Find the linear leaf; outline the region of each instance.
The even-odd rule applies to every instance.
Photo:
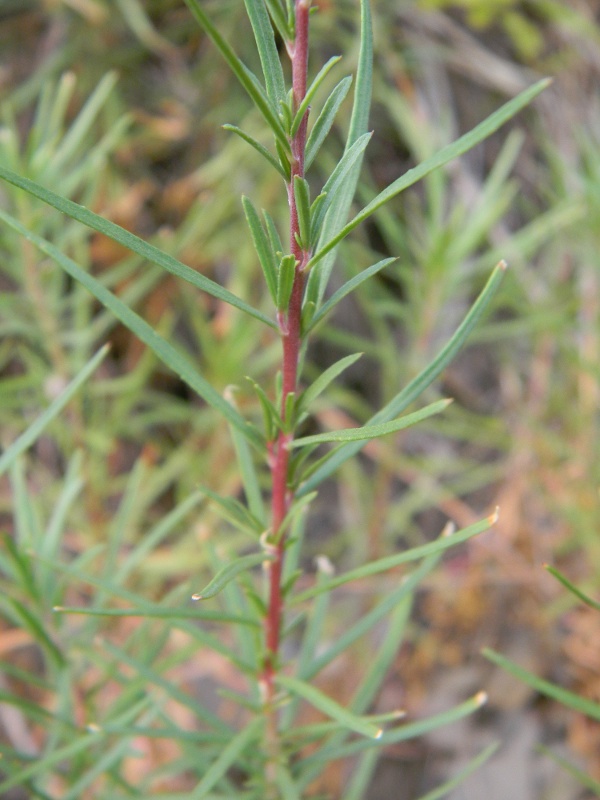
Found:
[[[564,705],[593,719],[600,722],[600,704],[567,690],[539,677],[524,669],[505,657],[489,648],[484,648],[481,653],[491,661],[540,693],[557,701]]]
[[[345,357],[335,363],[328,368],[304,391],[299,399],[298,405],[300,409],[309,409],[316,398],[344,371],[357,361],[363,354],[361,353],[356,353]]]
[[[277,260],[268,237],[264,229],[257,211],[251,201],[247,197],[243,196],[242,201],[244,211],[251,234],[255,249],[257,253],[265,279],[268,288],[274,303],[277,301]]]
[[[504,105],[472,130],[455,141],[438,151],[435,155],[408,171],[380,193],[332,238],[315,253],[308,263],[307,268],[310,268],[316,264],[355,228],[385,203],[435,170],[470,150],[493,133],[515,115],[549,85],[551,79],[543,79]]]
[[[499,262],[479,296],[452,337],[430,364],[390,401],[371,418],[370,424],[377,424],[397,416],[415,400],[441,373],[456,355],[487,308],[498,288],[506,270],[506,262]],[[339,448],[297,491],[297,496],[312,490],[349,458],[355,455],[364,446],[359,443],[350,443]]]
[[[442,785],[437,787],[420,798],[418,800],[439,800],[447,796],[449,792],[460,785],[468,776],[472,774],[484,764],[498,749],[500,743],[494,742],[487,747],[456,774]]]
[[[332,127],[339,109],[347,94],[352,83],[352,76],[345,76],[336,86],[332,91],[326,101],[311,130],[306,144],[305,157],[305,170],[308,170],[313,162],[320,148]]]
[[[232,132],[236,134],[245,141],[264,157],[279,173],[286,181],[287,178],[287,173],[281,165],[268,149],[254,138],[235,125],[229,124],[224,124],[222,129]]]
[[[495,513],[475,523],[449,535],[442,535],[434,541],[397,554],[373,561],[355,569],[334,577],[293,597],[293,604],[300,603],[352,581],[357,580],[395,568],[406,563],[440,553],[466,541],[475,536],[489,529],[499,519],[497,510]]]
[[[0,178],[22,189],[75,220],[121,244],[128,249],[176,276],[185,280],[197,288],[241,310],[271,327],[277,327],[275,322],[258,310],[253,308],[235,295],[215,282],[202,275],[163,251],[131,233],[114,223],[28,179],[20,176],[0,165]]]
[[[289,443],[289,448],[300,447],[310,444],[329,442],[343,442],[369,440],[400,431],[444,410],[452,401],[447,399],[432,403],[422,409],[392,421],[378,424],[340,430],[298,438]]]
[[[268,10],[273,22],[284,42],[290,41],[293,37],[293,32],[290,28],[287,18],[278,0],[266,0],[266,3]]]
[[[4,473],[19,455],[35,442],[45,428],[60,412],[68,403],[74,395],[96,369],[109,351],[109,346],[105,345],[101,348],[59,395],[46,409],[4,452],[0,458],[0,474]]]
[[[392,263],[398,260],[396,258],[386,258],[363,270],[344,284],[320,307],[311,320],[309,327],[309,331],[313,329],[341,300],[357,288],[364,282]]]
[[[346,201],[351,203],[355,188],[345,180],[356,163],[362,156],[371,138],[372,133],[365,133],[345,152],[323,187],[322,192],[324,196],[311,222],[311,246],[316,243],[322,228],[325,216],[334,201],[338,203]]]
[[[288,307],[294,282],[296,267],[296,260],[293,254],[287,254],[281,260],[278,272],[278,280],[276,304],[279,311],[286,311]]]
[[[244,0],[246,10],[252,26],[263,73],[267,95],[271,103],[272,108],[277,112],[281,102],[285,100],[286,94],[284,76],[276,45],[272,26],[263,0]]]
[[[231,739],[229,743],[225,746],[218,757],[208,769],[195,789],[185,795],[190,800],[206,800],[210,791],[226,774],[231,767],[237,762],[240,755],[254,740],[259,738],[260,730],[264,720],[260,717],[252,722],[244,729]]]
[[[291,129],[291,135],[295,136],[315,94],[323,81],[331,69],[341,60],[341,56],[336,56],[329,59],[323,66],[309,87],[295,115]]]
[[[587,605],[600,612],[600,602],[593,599],[572,583],[560,572],[556,569],[550,566],[546,566],[547,571],[553,575],[566,588],[579,599]]]
[[[354,714],[310,684],[296,678],[284,675],[277,675],[276,682],[293,694],[299,696],[327,716],[337,721],[348,729],[367,737],[378,739],[382,737],[382,730],[367,719]]]
[[[52,610],[56,613],[89,616],[122,617],[158,619],[167,619],[174,620],[179,619],[204,620],[210,622],[221,622],[252,627],[259,627],[257,621],[251,618],[218,611],[212,611],[184,608],[154,607],[150,605],[138,608],[98,608],[67,606],[54,606]]]
[[[217,594],[234,578],[239,574],[263,563],[270,558],[269,553],[261,552],[238,558],[222,568],[202,591],[192,596],[193,600],[202,600],[211,598]]]
[[[301,247],[305,250],[309,248],[311,239],[311,220],[310,197],[310,190],[307,181],[300,176],[296,175],[293,181],[294,196],[298,220],[298,224]]]
[[[287,150],[288,144],[285,131],[277,115],[273,110],[261,84],[256,77],[237,56],[230,46],[212,23],[209,16],[202,8],[199,0],[184,0],[195,18],[219,50],[232,71],[242,86],[260,111],[279,142]]]
[[[264,446],[259,432],[245,421],[241,416],[196,370],[189,360],[164,339],[146,322],[88,273],[83,270],[72,260],[48,242],[25,228],[15,219],[0,210],[0,219],[53,259],[72,277],[83,285],[142,341],[147,344],[163,363],[176,373],[210,405],[220,412],[232,424],[261,452]]]
[[[260,519],[256,518],[241,502],[234,498],[228,497],[224,497],[206,487],[203,486],[199,488],[203,493],[217,504],[222,515],[233,524],[243,531],[260,535],[264,530],[264,526]]]

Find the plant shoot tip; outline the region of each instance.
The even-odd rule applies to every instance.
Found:
[[[483,691],[479,691],[475,696],[475,699],[477,703],[478,707],[480,707],[486,704],[488,700],[488,696],[487,692]]]
[[[499,519],[500,507],[498,506],[497,505],[493,513],[487,517],[489,524],[494,525],[498,520]]]
[[[64,607],[59,605],[55,605],[57,606],[53,606],[52,611],[55,612],[60,612],[64,610]]]
[[[456,526],[453,521],[449,520],[445,525],[441,533],[441,537],[446,538],[452,536],[456,531]]]
[[[374,737],[377,740],[381,738],[383,734],[383,729],[380,728],[376,733]]]
[[[191,599],[194,601],[198,601],[203,599],[203,595],[201,594],[196,593],[192,595]]]
[[[508,268],[508,264],[506,260],[502,259],[503,260],[500,260],[497,266],[503,271],[506,271]]]

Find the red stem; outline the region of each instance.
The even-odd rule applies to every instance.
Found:
[[[269,562],[269,603],[264,628],[266,652],[262,680],[267,705],[271,705],[275,693],[274,678],[277,667],[283,609],[282,580],[285,546],[285,532],[280,529],[293,499],[293,494],[287,485],[289,458],[289,444],[293,435],[281,432],[273,444],[271,520],[274,545],[273,560]],[[279,315],[280,332],[282,339],[282,389],[281,415],[284,419],[287,395],[297,391],[299,354],[301,341],[301,316],[304,285],[304,268],[311,254],[298,244],[299,226],[294,191],[294,176],[304,177],[304,161],[308,113],[290,142],[292,157],[291,179],[287,187],[290,212],[290,248],[297,261],[294,282],[287,311]],[[294,111],[299,107],[306,94],[308,57],[308,31],[310,0],[296,0],[296,18],[295,39],[288,47],[292,63],[292,78]]]

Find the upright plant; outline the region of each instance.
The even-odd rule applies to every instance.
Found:
[[[348,355],[325,370],[311,385],[303,386],[302,373],[308,345],[320,323],[342,299],[395,260],[388,257],[368,267],[325,299],[337,251],[349,234],[380,207],[426,175],[476,146],[530,102],[546,85],[545,80],[535,84],[468,133],[395,180],[348,220],[364,153],[371,137],[368,128],[373,50],[369,2],[361,0],[360,49],[351,118],[344,151],[326,181],[316,190],[307,177],[350,89],[352,78],[341,78],[315,112],[315,105],[340,58],[331,58],[309,82],[309,42],[312,0],[244,0],[262,72],[262,80],[244,64],[216,27],[201,0],[185,0],[192,14],[213,42],[256,107],[273,138],[272,149],[234,125],[225,126],[247,142],[281,178],[289,212],[284,236],[268,211],[260,213],[247,196],[241,202],[273,310],[263,311],[161,250],[55,192],[0,165],[0,177],[60,211],[268,327],[281,343],[281,362],[273,390],[252,383],[263,423],[243,417],[229,395],[222,396],[186,357],[104,285],[51,242],[1,210],[0,220],[31,242],[94,295],[230,424],[246,501],[242,502],[206,491],[227,520],[248,535],[253,548],[223,564],[215,554],[215,577],[194,598],[200,602],[197,619],[216,619],[236,626],[238,647],[220,644],[220,652],[247,677],[248,694],[234,698],[247,713],[240,731],[205,713],[200,721],[205,737],[184,745],[194,785],[186,794],[151,795],[194,800],[226,797],[299,799],[332,761],[355,756],[345,792],[346,800],[363,797],[383,746],[415,736],[473,711],[482,701],[481,694],[445,713],[423,721],[398,724],[396,710],[376,716],[368,713],[400,643],[413,589],[438,561],[444,551],[489,528],[495,515],[456,533],[450,526],[438,540],[332,576],[326,564],[308,588],[301,558],[306,510],[321,483],[372,439],[399,431],[442,411],[449,401],[438,400],[410,413],[404,413],[440,375],[486,310],[501,280],[506,265],[500,263],[454,335],[428,366],[384,405],[365,426],[306,435],[301,432],[315,401],[361,354]],[[420,565],[332,643],[319,650],[324,615],[336,588],[414,562]],[[315,685],[320,671],[385,620],[388,632],[360,681],[349,707],[344,707]],[[324,721],[302,726],[297,715],[303,702],[315,708]],[[37,436],[40,424],[3,456],[7,464]],[[98,361],[92,361],[61,403],[56,403],[43,420],[58,412]],[[120,784],[111,797],[147,796],[147,789]],[[222,610],[212,616],[204,610],[206,602],[220,594]],[[137,612],[141,617],[159,613],[140,599]],[[298,652],[287,662],[282,648],[287,639]],[[285,58],[290,61],[291,85],[286,84]],[[26,773],[16,770],[9,781],[12,786]],[[257,567],[264,575],[264,589],[257,583]]]

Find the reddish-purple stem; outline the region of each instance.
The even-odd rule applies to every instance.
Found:
[[[282,580],[285,545],[284,532],[281,527],[293,499],[287,483],[291,435],[281,432],[272,446],[273,457],[271,466],[272,486],[271,516],[272,538],[275,542],[273,560],[269,562],[269,599],[264,631],[266,652],[262,678],[266,702],[270,706],[275,693],[274,680],[279,649],[283,607]],[[289,394],[296,392],[298,379],[298,366],[301,338],[301,316],[304,285],[304,268],[310,256],[309,252],[302,249],[297,240],[300,232],[294,190],[294,176],[304,177],[304,161],[308,115],[306,115],[290,142],[292,159],[291,179],[287,188],[290,213],[290,248],[297,262],[293,286],[287,311],[279,314],[279,324],[282,341],[282,390],[281,417],[285,415],[286,399]],[[295,112],[306,95],[307,83],[309,10],[311,0],[296,0],[295,40],[287,45],[292,64],[293,103]]]

